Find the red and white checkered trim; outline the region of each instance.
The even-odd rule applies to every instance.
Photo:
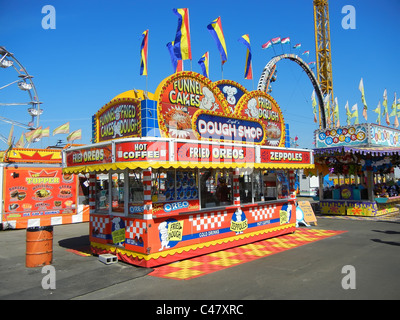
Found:
[[[106,226],[110,221],[108,217],[102,217],[94,216],[90,216],[90,220],[93,227],[94,228],[99,230],[99,234],[100,233],[104,234],[104,230],[106,229]]]
[[[191,221],[193,227],[196,227],[196,230],[199,231],[204,230],[213,229],[217,227],[221,227],[222,223],[227,215],[227,210],[222,213],[220,212],[206,213],[202,215],[198,214],[194,217],[193,215],[189,216],[189,221]]]
[[[141,236],[145,233],[146,227],[146,222],[134,220],[135,221],[129,221],[129,225],[126,228],[126,232],[127,238],[132,239],[136,239],[134,238],[140,239]]]
[[[249,211],[256,222],[257,221],[261,221],[263,220],[272,219],[273,215],[276,210],[276,205],[265,205],[267,206],[262,206],[254,208],[251,208]]]

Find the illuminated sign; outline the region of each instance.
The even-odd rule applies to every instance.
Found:
[[[240,85],[232,81],[224,80],[213,82],[199,74],[194,72],[178,72],[165,79],[158,88],[155,95],[158,101],[158,120],[161,133],[163,137],[189,139],[247,143],[283,147],[284,143],[285,129],[282,114],[278,105],[270,96],[260,91],[249,92]]]
[[[140,99],[125,98],[120,99],[114,99],[98,111],[95,116],[96,120],[97,138],[97,142],[98,142],[127,137],[141,137],[141,116]]]

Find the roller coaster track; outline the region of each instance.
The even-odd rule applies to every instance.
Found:
[[[320,120],[320,124],[323,129],[327,128],[326,127],[326,118],[324,104],[324,97],[317,79],[307,63],[295,54],[283,54],[274,57],[268,62],[263,71],[261,75],[258,83],[257,90],[267,93],[269,84],[275,70],[277,62],[284,59],[288,59],[297,63],[305,72],[309,78],[313,86],[318,100]]]

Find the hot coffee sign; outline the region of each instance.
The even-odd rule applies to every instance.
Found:
[[[284,123],[280,109],[275,101],[268,95],[260,91],[247,92],[242,86],[231,81],[213,83],[207,78],[195,72],[180,72],[172,75],[163,81],[158,88],[155,95],[158,101],[158,118],[159,126],[162,136],[176,138],[256,144],[280,147],[284,145]]]

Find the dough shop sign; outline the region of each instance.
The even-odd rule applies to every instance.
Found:
[[[103,107],[96,115],[97,137],[98,142],[126,137],[137,137],[141,136],[140,100],[134,99],[114,99]]]
[[[211,114],[205,114],[203,113],[198,116],[196,120],[196,130],[201,140],[217,140],[241,142],[260,143],[264,140],[264,131],[262,125],[259,123],[254,121],[241,119],[229,118]]]

